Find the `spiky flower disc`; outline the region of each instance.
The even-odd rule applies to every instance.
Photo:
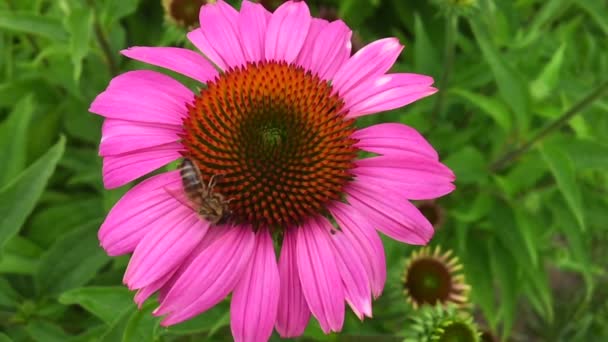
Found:
[[[433,305],[439,304],[444,305],[452,303],[456,305],[463,306],[467,303],[470,287],[466,284],[464,274],[461,273],[462,266],[459,262],[457,257],[453,256],[451,249],[443,253],[438,245],[434,250],[430,247],[424,247],[412,253],[406,264],[402,280],[403,288],[404,293],[408,301],[415,308],[426,304]]]
[[[234,221],[241,223],[248,222],[254,226],[285,227],[289,224],[298,224],[311,215],[324,213],[323,209],[329,201],[338,199],[347,181],[352,178],[351,170],[358,149],[353,146],[356,141],[350,137],[354,132],[354,120],[345,118],[344,103],[338,96],[332,94],[332,87],[325,81],[299,67],[282,62],[258,62],[230,70],[207,84],[207,88],[202,90],[189,110],[189,116],[184,120],[185,134],[183,141],[186,156],[198,164],[205,180],[215,175],[222,175],[221,180],[216,187],[218,192],[231,200],[230,207]]]
[[[404,342],[480,342],[480,334],[472,318],[468,313],[457,310],[454,306],[441,307],[443,306],[436,306],[434,307],[427,307],[417,313],[412,319],[412,324],[406,327],[406,337]]]

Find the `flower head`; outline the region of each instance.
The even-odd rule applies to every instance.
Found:
[[[162,4],[165,11],[166,17],[168,20],[184,28],[191,28],[198,25],[199,10],[203,5],[215,2],[215,0],[162,0]]]
[[[437,306],[424,308],[413,320],[413,324],[407,327],[407,336],[404,342],[480,342],[480,334],[471,316],[467,313],[458,310],[452,306],[444,307]]]
[[[405,295],[414,308],[424,305],[434,305],[438,304],[445,305],[452,304],[461,306],[466,305],[470,288],[465,282],[464,275],[461,273],[462,267],[457,258],[452,256],[452,252],[449,250],[443,253],[439,246],[433,250],[429,247],[425,247],[412,253],[406,264],[403,279],[403,287]]]
[[[160,304],[153,314],[163,316],[162,326],[179,323],[207,310],[231,293],[231,329],[236,341],[267,340],[274,327],[283,338],[302,334],[312,313],[326,333],[342,329],[345,301],[361,319],[372,314],[371,300],[382,293],[386,276],[384,251],[376,229],[401,242],[425,245],[433,235],[433,227],[408,200],[426,200],[452,192],[454,175],[440,160],[431,145],[415,130],[402,124],[386,123],[360,129],[353,125],[358,117],[397,108],[436,92],[429,76],[401,73],[387,74],[403,48],[395,38],[377,40],[351,56],[351,30],[340,20],[331,22],[311,17],[305,2],[287,1],[272,14],[259,5],[246,0],[239,11],[220,0],[200,9],[201,27],[190,32],[187,37],[202,53],[180,48],[160,47],[135,47],[122,51],[125,56],[180,73],[201,83],[200,89],[194,92],[163,73],[141,70],[127,72],[114,78],[92,104],[90,111],[105,117],[99,154],[103,157],[103,180],[107,189],[121,186],[181,158],[183,168],[152,176],[132,188],[112,209],[99,231],[100,244],[110,255],[133,254],[124,277],[126,285],[137,292],[135,299],[139,304],[158,291]],[[378,154],[372,158],[356,159],[360,150]],[[278,261],[273,244],[281,244]]]

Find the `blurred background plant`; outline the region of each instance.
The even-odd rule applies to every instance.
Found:
[[[601,0],[444,0],[422,1],[384,0],[308,0],[314,12],[329,19],[343,18],[355,31],[354,47],[384,36],[396,36],[407,46],[394,71],[432,74],[441,92],[401,110],[363,118],[359,125],[398,120],[422,131],[457,175],[457,191],[432,203],[418,203],[433,222],[439,222],[432,246],[440,245],[459,259],[468,290],[469,303],[457,312],[410,304],[405,295],[404,261],[420,248],[385,240],[389,280],[384,295],[374,303],[374,318],[361,322],[348,313],[343,333],[324,337],[315,322],[308,327],[304,340],[362,340],[364,336],[377,341],[434,340],[417,334],[453,324],[481,329],[483,341],[608,341],[608,174],[608,4]],[[122,58],[117,51],[132,45],[189,45],[184,37],[186,21],[170,17],[168,0],[4,0],[0,2],[0,341],[189,341],[230,339],[228,302],[188,322],[164,330],[150,314],[155,305],[152,299],[138,311],[120,280],[129,257],[109,259],[97,244],[96,231],[106,212],[127,189],[103,190],[101,182],[101,164],[96,151],[100,136],[100,119],[86,112],[91,101],[119,72],[148,66]],[[263,1],[271,9],[282,1]]]

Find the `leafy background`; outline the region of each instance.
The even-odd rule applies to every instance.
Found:
[[[431,244],[453,249],[463,262],[477,323],[507,341],[608,341],[608,223],[608,92],[608,4],[601,0],[480,0],[469,10],[459,11],[472,1],[333,0],[309,1],[316,12],[321,6],[332,8],[367,42],[386,36],[398,36],[407,47],[394,69],[434,75],[442,92],[404,108],[363,119],[361,125],[395,120],[414,126],[426,136],[457,175],[457,191],[437,202],[446,210],[445,224],[438,230]],[[190,321],[168,329],[158,327],[158,320],[150,315],[154,299],[138,311],[120,281],[129,257],[108,258],[98,245],[96,231],[107,212],[128,187],[110,191],[102,189],[97,145],[100,137],[100,118],[87,112],[88,105],[116,73],[145,66],[122,57],[117,52],[131,45],[184,45],[183,30],[167,23],[159,0],[3,0],[0,9],[0,341],[189,341],[230,339],[227,302]],[[341,340],[372,336],[378,340],[400,340],[410,325],[412,310],[404,300],[399,280],[404,260],[415,248],[386,240],[389,276],[384,296],[374,303],[374,318],[361,322],[348,313],[343,334],[322,335],[316,323],[311,323],[304,338]]]

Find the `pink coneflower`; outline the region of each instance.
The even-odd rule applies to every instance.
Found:
[[[210,223],[195,204],[186,202],[179,170],[156,175],[136,185],[113,207],[98,233],[102,246],[111,256],[134,252],[123,281],[136,292],[135,301],[139,304],[158,291],[160,304],[154,313],[164,318],[161,324],[166,326],[182,322],[212,307],[231,293],[231,328],[236,341],[268,340],[274,326],[282,337],[299,336],[304,330],[312,312],[325,332],[342,330],[346,302],[359,318],[372,315],[371,300],[382,293],[386,276],[383,247],[376,229],[397,240],[412,244],[426,244],[433,235],[433,227],[409,200],[424,200],[441,196],[453,191],[454,174],[438,160],[438,154],[418,132],[403,124],[387,123],[359,129],[353,125],[357,117],[397,108],[434,93],[432,77],[414,74],[386,74],[403,48],[394,37],[373,42],[350,57],[351,30],[341,21],[329,22],[311,17],[306,3],[288,1],[271,14],[260,5],[244,0],[240,12],[222,1],[202,7],[200,14],[201,28],[188,33],[188,38],[203,54],[180,48],[160,47],[134,47],[122,52],[128,57],[180,73],[205,84],[195,93],[167,75],[153,71],[133,71],[117,76],[91,106],[91,111],[105,117],[100,152],[103,159],[103,177],[106,188],[119,187],[182,157],[200,170],[201,184],[215,183],[209,194],[224,199],[226,216],[217,224]],[[373,157],[356,159],[360,150],[379,154]],[[278,262],[273,245],[281,246]]]

